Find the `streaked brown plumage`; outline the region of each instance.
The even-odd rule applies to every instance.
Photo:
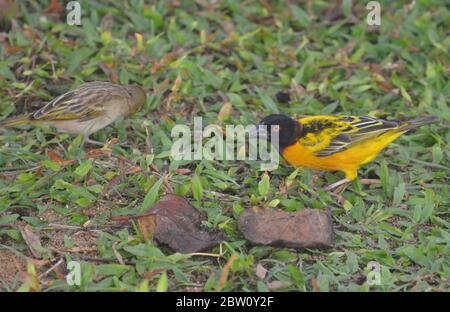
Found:
[[[126,117],[140,110],[146,101],[146,95],[143,89],[137,85],[125,86],[101,81],[87,82],[74,90],[61,95],[48,103],[40,109],[32,113],[26,115],[15,117],[0,121],[0,127],[11,127],[23,124],[47,124],[55,127],[59,131],[74,134],[82,134],[86,137],[95,132],[107,126],[116,120],[122,117]]]

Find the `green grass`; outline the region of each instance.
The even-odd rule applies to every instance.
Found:
[[[82,286],[69,286],[53,272],[41,278],[43,290],[185,290],[260,291],[272,289],[275,281],[282,281],[285,290],[358,291],[449,291],[449,261],[449,175],[450,65],[449,58],[450,38],[448,28],[450,12],[444,0],[420,0],[406,6],[400,1],[381,1],[381,27],[367,27],[364,1],[358,1],[352,15],[348,1],[344,1],[342,13],[336,21],[326,17],[331,8],[327,1],[309,1],[299,7],[282,2],[267,1],[224,1],[210,6],[201,4],[210,1],[157,1],[152,5],[143,5],[143,1],[82,1],[82,27],[65,24],[65,15],[45,15],[46,4],[19,2],[17,23],[0,43],[0,118],[30,111],[56,96],[86,81],[115,80],[123,84],[140,83],[150,92],[146,105],[135,117],[118,122],[92,136],[103,142],[115,137],[128,146],[113,146],[111,157],[87,158],[78,140],[47,127],[24,127],[14,130],[0,130],[0,246],[7,246],[30,257],[29,251],[17,225],[30,224],[46,249],[52,251],[51,259],[82,259]],[[231,113],[224,116],[224,124],[250,124],[273,112],[283,112],[291,115],[320,114],[354,114],[380,116],[401,120],[428,115],[440,116],[440,122],[398,139],[372,163],[360,169],[359,177],[381,179],[382,185],[362,186],[357,180],[343,194],[345,202],[340,204],[320,187],[343,177],[340,173],[323,173],[294,169],[284,164],[270,174],[270,188],[262,193],[258,186],[265,175],[255,165],[240,161],[174,161],[170,156],[171,140],[170,131],[175,124],[192,124],[193,116],[202,116],[205,123],[216,123],[225,99],[231,104]],[[205,216],[204,228],[224,230],[230,239],[223,245],[223,256],[219,258],[177,254],[164,247],[140,242],[136,226],[116,226],[109,216],[140,213],[143,202],[152,203],[167,191],[159,178],[168,174],[170,185],[177,194],[187,197]],[[336,232],[336,246],[329,250],[298,250],[249,245],[238,231],[237,220],[243,210],[256,205],[294,211],[307,207],[320,209],[331,208]],[[82,227],[88,220],[95,229],[96,238],[87,238],[98,250],[94,255],[66,251],[80,243],[75,240],[80,230],[57,230],[48,228],[48,222]],[[381,264],[381,285],[369,286],[365,280],[370,260]],[[218,285],[227,260],[236,254],[226,284]],[[48,152],[57,152],[63,159],[76,161],[64,166],[50,159]],[[258,264],[268,270],[263,280],[255,274]],[[131,162],[141,170],[127,175]],[[106,13],[112,14],[111,30],[107,26]],[[52,265],[37,268],[38,276]],[[141,34],[144,40],[139,45],[135,34]],[[188,173],[180,174],[179,168],[191,169]],[[219,253],[219,246],[210,252]]]

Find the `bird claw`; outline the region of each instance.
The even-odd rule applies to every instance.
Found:
[[[99,146],[103,147],[106,143],[94,140],[87,138],[85,138],[85,143],[86,143]]]

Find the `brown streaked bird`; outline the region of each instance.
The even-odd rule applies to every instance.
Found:
[[[46,124],[54,127],[59,131],[77,135],[83,134],[88,142],[95,142],[88,139],[89,135],[99,130],[104,128],[116,120],[122,117],[127,117],[140,110],[146,101],[146,95],[144,91],[141,87],[136,85],[126,86],[100,81],[96,81],[83,84],[76,89],[63,94],[49,102],[46,105],[34,112],[26,115],[15,117],[0,121],[0,127],[11,127],[24,124]]]
[[[277,131],[279,138],[278,150],[285,160],[290,164],[297,167],[304,167],[322,170],[340,171],[345,174],[345,178],[327,187],[327,191],[347,184],[356,179],[358,169],[363,165],[373,161],[382,150],[403,134],[420,127],[437,121],[438,117],[430,116],[408,121],[391,121],[365,116],[341,116],[323,115],[306,117],[295,119],[285,115],[275,114],[263,118],[260,123],[261,127],[273,126],[272,131]],[[266,139],[271,140],[270,135]]]

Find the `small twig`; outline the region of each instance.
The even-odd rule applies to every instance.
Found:
[[[218,258],[223,257],[224,254],[222,248],[222,242],[219,246],[219,254],[209,253],[198,252],[190,253],[191,256],[203,256],[216,257]]]
[[[207,253],[197,252],[195,253],[190,253],[190,256],[202,256],[211,257],[215,257],[219,258],[223,256],[222,254]]]
[[[39,280],[40,279],[45,276],[47,275],[57,267],[62,264],[64,259],[62,258],[60,258],[60,260],[46,271],[38,276]]]

